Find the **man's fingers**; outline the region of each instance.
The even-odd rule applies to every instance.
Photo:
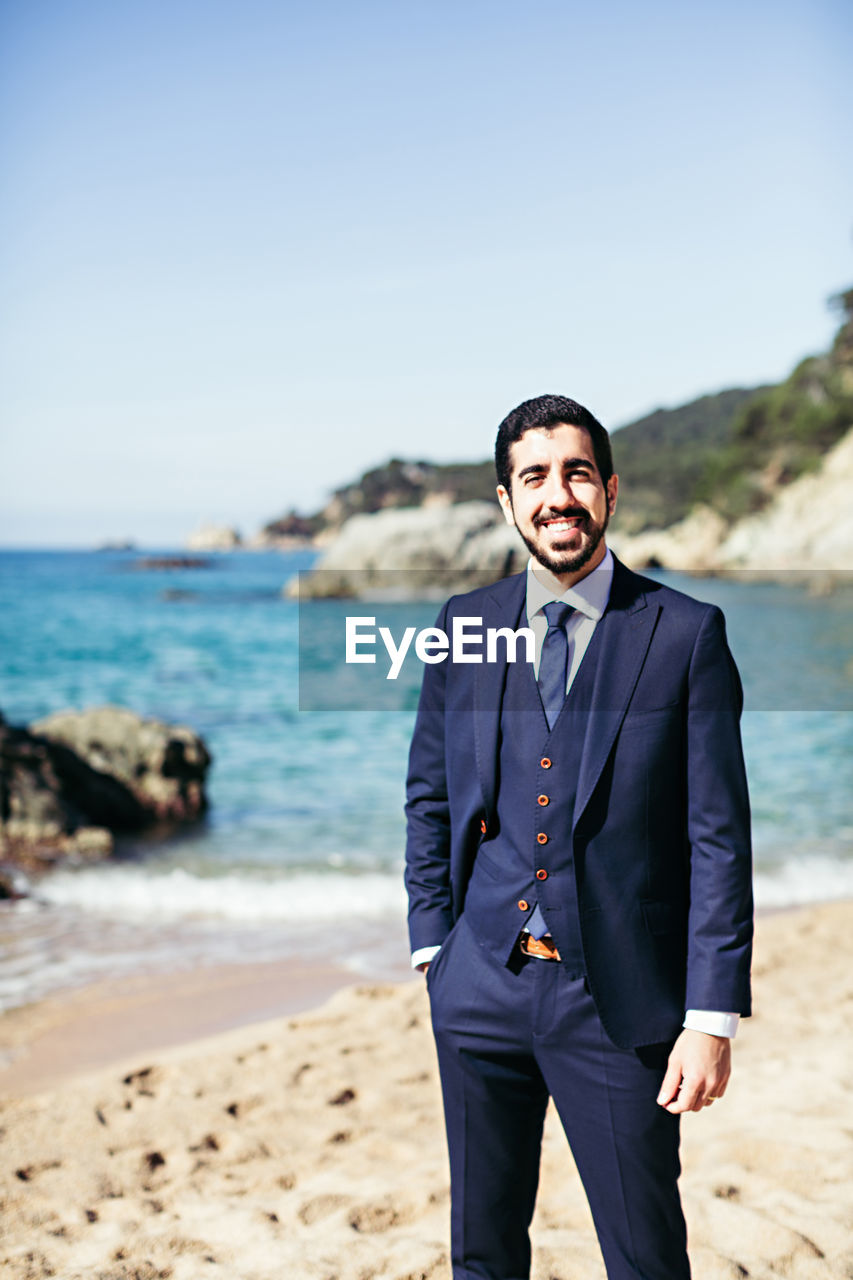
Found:
[[[674,1113],[689,1111],[699,1112],[722,1098],[726,1090],[728,1078],[718,1082],[712,1080],[700,1079],[690,1084],[683,1080],[678,1097],[667,1109]]]
[[[729,1078],[729,1074],[718,1076],[712,1076],[704,1081],[704,1087],[702,1091],[703,1097],[703,1105],[710,1105],[714,1102],[720,1100],[725,1094]]]
[[[658,1105],[666,1107],[677,1097],[682,1078],[680,1063],[671,1057],[657,1098]]]
[[[683,1078],[676,1098],[666,1105],[665,1109],[674,1114],[678,1114],[693,1110],[693,1111],[702,1109],[704,1098],[702,1090],[702,1081],[689,1081]]]

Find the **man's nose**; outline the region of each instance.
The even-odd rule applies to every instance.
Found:
[[[549,506],[555,509],[561,509],[565,507],[575,505],[575,501],[570,479],[561,473],[554,473],[548,477],[545,494],[545,498]]]

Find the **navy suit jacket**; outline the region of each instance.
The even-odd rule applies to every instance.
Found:
[[[739,729],[742,693],[720,610],[631,572],[615,559],[611,596],[602,620],[592,708],[586,730],[567,857],[573,862],[588,983],[606,1032],[616,1044],[625,1048],[675,1039],[687,1008],[749,1013],[752,909],[749,805]],[[466,889],[485,827],[494,835],[500,719],[507,662],[455,663],[449,659],[425,668],[408,772],[406,877],[412,950],[442,943],[463,912]],[[436,624],[450,634],[454,617],[482,617],[484,629],[525,626],[525,573],[447,601]],[[558,947],[562,930],[559,902],[542,902]]]

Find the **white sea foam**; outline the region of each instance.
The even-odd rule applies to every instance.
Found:
[[[95,913],[141,920],[150,919],[215,918],[240,922],[363,920],[399,916],[406,910],[401,874],[320,872],[316,874],[302,872],[276,877],[238,873],[202,877],[179,867],[161,874],[141,867],[112,865],[69,872],[58,872],[39,884],[38,897],[53,906],[73,906]]]
[[[757,870],[755,877],[755,900],[758,908],[781,908],[823,901],[853,898],[853,860],[841,860],[814,855],[795,860],[787,860],[777,871]]]
[[[178,867],[162,873],[141,866],[109,865],[56,873],[39,884],[38,899],[56,907],[72,906],[90,913],[134,920],[218,919],[239,922],[328,922],[399,918],[406,911],[401,871],[348,873],[331,868],[313,873],[303,871],[274,875],[231,871],[225,874],[202,876]],[[756,903],[759,907],[776,908],[853,896],[853,859],[840,859],[813,854],[787,860],[778,869],[758,868],[755,878]]]

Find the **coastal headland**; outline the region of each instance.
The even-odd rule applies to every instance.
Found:
[[[840,583],[853,560],[853,518],[848,498],[853,477],[853,289],[833,299],[844,319],[829,350],[801,361],[779,385],[726,389],[672,409],[659,409],[612,432],[614,463],[620,478],[620,498],[607,540],[631,569],[659,568],[703,574],[746,574],[751,579],[790,580],[792,572],[820,592]],[[394,458],[336,491],[322,510],[307,516],[291,512],[263,527],[252,546],[288,546],[299,538],[323,550],[313,576],[302,575],[299,596],[359,596],[391,584],[400,591],[408,574],[410,595],[436,583],[457,591],[521,569],[528,556],[514,530],[507,527],[496,503],[492,461],[442,464]]]

